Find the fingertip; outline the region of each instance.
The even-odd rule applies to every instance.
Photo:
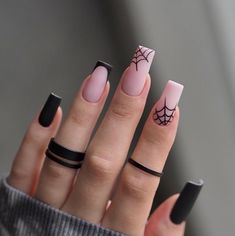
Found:
[[[167,235],[176,236],[183,236],[183,234],[185,227],[185,221],[180,224],[175,224],[171,221],[170,216],[172,210],[179,196],[179,193],[173,195],[163,202],[154,212],[151,216],[146,227],[146,232],[145,236],[169,236]]]

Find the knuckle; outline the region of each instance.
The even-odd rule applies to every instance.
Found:
[[[121,188],[124,193],[125,194],[131,196],[131,197],[136,199],[143,200],[145,199],[148,194],[149,196],[149,190],[146,185],[147,185],[146,179],[141,177],[144,177],[139,175],[124,174],[122,180]]]
[[[90,155],[86,160],[86,165],[88,172],[89,175],[99,180],[104,180],[108,178],[112,175],[113,171],[112,172],[113,168],[111,161],[106,158],[99,155]]]
[[[30,174],[26,171],[21,168],[13,167],[10,173],[10,176],[9,177],[11,181],[23,181],[23,183],[25,179],[26,181],[30,176]]]
[[[127,119],[137,115],[141,113],[143,109],[144,105],[143,101],[141,100],[134,101],[136,100],[123,101],[118,99],[115,99],[112,104],[110,108],[110,112],[113,117],[120,119]]]
[[[82,125],[86,124],[90,117],[89,116],[86,112],[80,113],[82,112],[71,112],[70,117],[69,115],[69,120],[73,123],[79,126],[84,126]]]
[[[143,132],[142,137],[141,136],[142,141],[143,141],[149,145],[157,147],[155,146],[161,146],[162,142],[161,138],[158,137],[157,134],[155,134],[147,132]]]
[[[24,142],[28,144],[33,143],[33,144],[38,143],[40,139],[40,135],[38,134],[41,132],[37,132],[34,126],[32,125],[27,131],[24,137]]]
[[[93,107],[94,106],[89,106],[82,104],[75,104],[77,103],[73,104],[68,116],[68,120],[75,124],[79,126],[83,126],[88,124],[86,123],[91,120],[95,117],[96,117],[97,113],[97,108]]]
[[[48,177],[52,179],[58,180],[59,179],[64,178],[65,170],[66,167],[62,166],[59,164],[58,164],[51,160],[46,160],[46,168],[45,173],[47,173]]]
[[[23,139],[22,148],[28,148],[26,149],[33,148],[34,152],[37,153],[41,154],[42,153],[45,151],[45,147],[47,143],[50,134],[48,133],[39,132],[37,128],[33,125],[31,125],[27,131]]]
[[[164,130],[163,129],[159,130],[152,129],[149,127],[148,129],[143,132],[142,136],[142,140],[148,144],[149,145],[162,149],[169,149],[171,145],[172,141],[172,136],[170,132],[167,132]]]

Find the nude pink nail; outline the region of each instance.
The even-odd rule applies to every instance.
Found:
[[[112,66],[107,63],[100,61],[98,61],[92,73],[83,90],[83,98],[89,102],[98,102],[104,90],[107,80],[109,74],[112,68]]]
[[[180,84],[173,81],[169,80],[165,87],[163,92],[160,98],[156,104],[155,111],[153,115],[153,118],[155,122],[159,125],[164,126],[168,125],[173,119],[176,108],[181,96],[184,86]]]
[[[124,92],[131,96],[136,96],[140,94],[143,89],[146,79],[146,77],[149,71],[154,57],[155,51],[151,49],[142,46],[138,46],[133,57],[129,67],[126,73],[122,83],[122,88]]]

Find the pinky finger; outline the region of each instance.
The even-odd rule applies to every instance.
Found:
[[[176,194],[172,196],[162,203],[159,207],[151,216],[146,226],[145,231],[145,236],[183,236],[185,231],[185,225],[186,225],[185,221],[193,206],[198,196],[203,185],[203,181],[201,180],[197,183],[191,181],[187,183],[184,188],[180,194]]]
[[[12,186],[28,194],[33,195],[36,187],[42,164],[43,164],[45,151],[50,140],[56,133],[60,124],[62,116],[62,111],[60,107],[61,98],[54,94],[50,94],[45,104],[42,109],[40,114],[34,119],[28,128],[25,134],[12,165],[10,173],[6,181]]]

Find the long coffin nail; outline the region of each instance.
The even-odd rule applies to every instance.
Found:
[[[123,91],[129,95],[132,96],[136,96],[140,94],[143,89],[146,79],[146,77],[149,71],[154,57],[155,51],[146,47],[140,46],[138,46],[133,57],[129,67],[127,71],[123,80],[122,87]]]
[[[97,102],[100,98],[104,90],[107,80],[108,77],[112,69],[112,66],[107,63],[102,61],[98,61],[95,66],[93,71],[90,77],[85,86],[83,92],[83,98],[89,102]]]
[[[191,210],[202,188],[204,183],[203,180],[199,180],[198,182],[194,182],[190,181],[186,183],[171,212],[170,217],[171,221],[175,224],[180,224],[184,221],[185,221]]]
[[[52,122],[54,118],[58,108],[60,104],[62,99],[60,97],[53,93],[51,93],[48,98],[43,108],[42,109],[38,119],[41,126],[42,125],[44,127],[49,127]]]
[[[166,86],[165,87],[160,99],[158,101],[156,105],[155,111],[153,115],[153,118],[155,122],[159,125],[164,126],[168,125],[173,119],[176,108],[181,96],[184,86],[180,84],[173,81],[169,80]]]

